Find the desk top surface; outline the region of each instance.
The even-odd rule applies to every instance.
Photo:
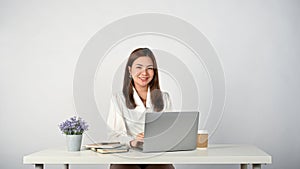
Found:
[[[112,164],[110,163],[119,164],[162,164],[166,164],[170,163],[175,164],[270,164],[272,161],[271,156],[255,146],[248,145],[217,144],[219,145],[211,145],[206,149],[198,149],[191,151],[164,152],[162,153],[143,153],[138,151],[132,150],[126,153],[106,154],[102,154],[94,152],[90,150],[84,150],[76,152],[69,152],[64,148],[56,148],[48,149],[41,151],[37,152],[24,156],[23,161],[24,164]]]

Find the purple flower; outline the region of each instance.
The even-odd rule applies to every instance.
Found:
[[[71,117],[70,120],[67,120],[63,122],[60,124],[59,125],[60,130],[65,134],[70,135],[81,135],[84,131],[88,130],[88,126],[89,127],[85,121],[82,118],[74,116],[75,117]]]

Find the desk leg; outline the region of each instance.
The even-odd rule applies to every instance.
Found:
[[[64,164],[64,165],[63,169],[69,169],[69,164]]]
[[[43,169],[44,167],[44,165],[42,164],[35,164],[35,169]]]
[[[252,164],[252,169],[261,169],[261,164]]]
[[[247,169],[248,165],[247,167],[247,164],[241,164],[240,168],[243,169]]]

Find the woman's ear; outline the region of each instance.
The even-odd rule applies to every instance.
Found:
[[[131,68],[132,67],[128,66],[128,70],[130,75],[131,75]]]

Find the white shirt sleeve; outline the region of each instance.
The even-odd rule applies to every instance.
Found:
[[[108,140],[111,141],[118,141],[124,144],[130,145],[129,142],[135,138],[128,136],[127,131],[126,125],[124,119],[122,115],[122,111],[120,111],[120,105],[117,98],[117,95],[114,95],[111,100],[109,113],[108,116],[107,120],[108,130]]]
[[[164,105],[165,107],[164,106],[164,111],[168,112],[173,111],[172,103],[169,95],[167,92],[164,92],[163,94],[164,98],[163,98],[165,103]]]

